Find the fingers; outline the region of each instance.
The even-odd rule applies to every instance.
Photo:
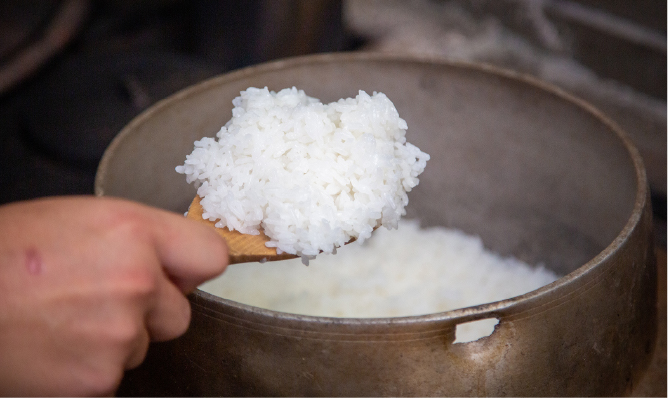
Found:
[[[134,203],[123,202],[124,206],[128,206],[133,209],[131,213],[138,217],[141,228],[134,227],[122,231],[142,231],[144,227],[148,227],[153,252],[160,267],[155,298],[146,310],[146,328],[151,340],[162,341],[176,338],[185,332],[190,322],[190,305],[184,294],[193,291],[197,286],[223,272],[228,263],[227,247],[225,241],[212,229],[187,219],[180,215]],[[145,241],[143,233],[139,232],[138,238],[132,241],[140,243]]]
[[[135,340],[135,347],[130,353],[124,365],[124,369],[132,369],[137,367],[144,361],[149,345],[151,339],[150,338],[148,330],[141,328],[138,335]]]
[[[166,216],[161,218],[160,227],[157,233],[156,249],[162,265],[172,281],[180,288],[183,293],[188,293],[204,282],[222,273],[228,264],[228,253],[226,243],[213,229],[187,219],[181,216],[170,213],[164,212]]]
[[[0,351],[20,350],[16,355],[0,354],[0,388],[42,392],[76,392],[79,396],[114,390],[124,369],[134,368],[144,360],[150,340],[162,341],[178,337],[187,330],[191,313],[190,306],[184,294],[223,271],[227,264],[227,250],[224,240],[213,230],[176,214],[120,199],[83,197],[45,198],[45,199],[0,206],[0,255],[3,261],[0,284],[11,289],[0,289],[0,300],[10,298],[3,315],[16,313],[15,318],[0,316]],[[39,253],[40,267],[35,271],[27,253]]]
[[[191,311],[190,305],[188,301],[181,291],[173,284],[169,280],[165,279],[159,288],[158,292],[158,296],[153,307],[149,309],[146,318],[146,326],[152,341],[166,341],[177,337],[183,334],[187,329],[190,321]]]
[[[164,341],[176,338],[183,334],[188,329],[191,313],[190,304],[183,294],[168,278],[164,272],[159,270],[160,274],[157,278],[154,298],[149,300],[149,306],[145,308],[144,314],[138,322],[142,324],[137,330],[137,334],[133,340],[133,345],[125,361],[124,369],[132,369],[140,365],[144,361],[150,341]]]

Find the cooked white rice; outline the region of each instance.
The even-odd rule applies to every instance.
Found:
[[[219,221],[216,225],[249,234],[258,234],[261,227],[271,240],[266,246],[277,247],[278,251],[312,257],[320,252],[331,253],[354,237],[361,242],[370,237],[373,228],[381,224],[395,229],[408,201],[407,193],[419,183],[418,176],[424,169],[429,156],[405,140],[407,124],[399,115],[392,102],[382,93],[368,94],[361,90],[356,97],[325,104],[295,88],[273,92],[265,89],[249,88],[233,101],[232,119],[216,134],[217,138],[203,138],[195,143],[195,149],[175,171],[186,175],[189,183],[199,184],[198,192],[206,219]]]
[[[305,315],[340,317],[390,317],[428,314],[492,302],[520,295],[543,286],[557,279],[556,274],[540,265],[533,267],[514,258],[504,258],[485,249],[480,238],[464,234],[460,231],[441,227],[421,229],[416,221],[404,220],[397,231],[378,230],[364,244],[352,243],[338,250],[338,255],[320,255],[306,268],[298,260],[232,265],[219,277],[202,285],[200,289],[224,298],[267,309]]]

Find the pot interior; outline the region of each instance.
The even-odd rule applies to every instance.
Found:
[[[96,180],[96,194],[123,197],[180,213],[184,213],[196,192],[175,169],[193,149],[193,142],[205,136],[213,136],[231,116],[232,99],[247,87],[268,87],[274,91],[294,86],[325,102],[356,95],[359,90],[383,92],[391,99],[408,125],[407,140],[430,154],[431,158],[418,186],[409,195],[408,218],[419,218],[423,226],[441,225],[481,236],[486,247],[503,255],[511,255],[531,264],[541,263],[560,274],[567,274],[593,258],[614,240],[630,218],[636,200],[637,186],[637,166],[626,142],[595,111],[543,85],[484,67],[423,60],[351,55],[328,55],[273,63],[246,69],[212,79],[173,95],[139,116],[122,131],[105,153]]]

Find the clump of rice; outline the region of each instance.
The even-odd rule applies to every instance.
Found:
[[[429,156],[405,140],[407,124],[399,115],[392,102],[382,93],[368,94],[361,90],[356,97],[325,104],[295,88],[273,92],[265,89],[249,88],[233,101],[233,118],[216,134],[217,138],[204,138],[195,142],[195,149],[175,171],[187,175],[187,182],[199,184],[198,192],[206,219],[217,221],[216,227],[227,227],[245,234],[258,234],[261,227],[271,240],[266,245],[279,251],[304,256],[314,256],[320,252],[331,253],[354,237],[361,242],[370,237],[374,228],[381,225],[395,229],[408,201],[407,193],[419,183],[418,176],[424,169]]]
[[[306,268],[292,260],[279,262],[231,265],[221,276],[202,285],[200,289],[224,298],[267,309],[305,315],[359,318],[409,316],[435,313],[502,300],[532,291],[557,279],[558,275],[540,265],[533,267],[512,257],[506,258],[485,249],[480,238],[457,230],[440,227],[421,229],[415,220],[402,220],[398,230],[377,230],[372,237],[363,244],[353,243],[341,248],[336,256],[320,255]]]

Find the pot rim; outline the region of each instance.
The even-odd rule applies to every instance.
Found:
[[[257,74],[311,64],[350,61],[358,62],[371,61],[418,63],[476,70],[526,84],[567,101],[585,111],[608,127],[623,143],[633,163],[636,176],[636,194],[632,211],[625,225],[609,245],[587,262],[568,274],[545,286],[521,295],[489,303],[430,314],[398,317],[356,318],[332,317],[302,315],[270,310],[241,303],[213,295],[197,289],[190,297],[191,302],[199,303],[203,302],[218,306],[231,307],[243,312],[269,318],[273,321],[284,320],[288,322],[307,322],[311,324],[333,323],[352,326],[395,325],[449,321],[460,323],[495,317],[500,318],[506,311],[537,300],[547,295],[551,295],[593,272],[598,266],[609,258],[626,242],[641,220],[649,205],[647,199],[649,190],[645,168],[638,150],[629,137],[617,124],[590,103],[550,83],[526,74],[483,63],[454,60],[428,55],[364,52],[337,52],[290,57],[247,67],[213,77],[179,91],[157,102],[130,121],[111,142],[100,161],[95,178],[95,196],[105,196],[103,185],[111,157],[120,143],[140,125],[165,109],[184,99],[210,88]],[[521,313],[527,309],[521,309],[513,314]]]

